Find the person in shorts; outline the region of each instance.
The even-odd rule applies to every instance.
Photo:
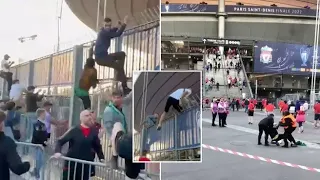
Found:
[[[314,106],[314,121],[315,119],[314,126],[316,128],[318,128],[320,124],[319,122],[320,120],[320,104],[318,100]]]
[[[248,124],[252,125],[253,123],[253,119],[255,106],[252,100],[251,100],[248,106],[248,122],[249,120]]]
[[[192,91],[191,89],[181,88],[182,89],[178,89],[171,94],[169,96],[166,102],[165,109],[164,107],[164,112],[162,113],[160,117],[158,127],[157,125],[157,130],[161,130],[161,127],[166,115],[169,111],[171,106],[179,112],[183,111],[182,110],[181,104],[182,100],[190,95]]]

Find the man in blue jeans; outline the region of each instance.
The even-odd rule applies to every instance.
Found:
[[[124,51],[112,53],[108,53],[108,50],[111,44],[111,41],[113,38],[120,37],[123,33],[126,27],[128,16],[126,16],[122,24],[119,20],[119,24],[120,28],[116,28],[112,27],[112,20],[109,18],[105,18],[104,21],[104,27],[99,31],[97,39],[95,45],[95,52],[94,50],[95,57],[95,61],[98,65],[102,66],[106,66],[114,69],[116,73],[115,80],[121,82],[124,94],[125,95],[129,94],[131,91],[131,89],[127,87],[127,80],[124,69],[125,59],[126,55]]]

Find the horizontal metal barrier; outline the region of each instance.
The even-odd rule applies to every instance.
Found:
[[[106,163],[86,161],[67,157],[62,156],[62,157],[58,159],[53,157],[49,159],[47,165],[45,175],[46,173],[46,180],[57,180],[57,176],[64,180],[89,180],[89,178],[103,180],[125,180],[124,168],[121,168],[118,170],[111,169],[110,165]],[[137,179],[152,179],[146,173],[145,171],[141,171]]]

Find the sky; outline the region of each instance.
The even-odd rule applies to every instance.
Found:
[[[0,31],[0,57],[2,58],[4,54],[9,54],[12,60],[18,63],[18,59],[22,59],[25,61],[30,60],[50,54],[54,52],[54,49],[57,45],[57,33],[58,29],[57,24],[57,17],[61,8],[56,8],[61,6],[57,4],[57,1],[60,5],[63,0],[0,0],[0,22],[2,22],[2,27]],[[79,44],[95,39],[96,33],[89,28],[84,24],[74,15],[65,2],[63,4],[61,28],[60,43],[61,49],[65,49],[73,46]],[[35,35],[39,36],[35,40],[22,43],[17,38]]]

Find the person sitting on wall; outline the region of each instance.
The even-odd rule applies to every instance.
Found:
[[[99,82],[97,78],[97,71],[95,67],[95,60],[89,57],[87,60],[79,82],[79,87],[75,89],[75,95],[79,97],[82,101],[84,106],[84,109],[90,109],[91,107],[91,101],[89,95],[89,91],[91,87],[96,88],[96,87]]]
[[[119,22],[120,28],[113,28],[112,25],[112,20],[109,18],[105,18],[104,21],[104,27],[99,31],[97,39],[95,45],[95,52],[94,50],[95,57],[95,61],[98,65],[102,66],[106,66],[112,68],[116,71],[116,75],[115,78],[116,80],[121,82],[124,94],[125,95],[129,94],[131,91],[131,89],[127,87],[127,80],[124,69],[125,59],[126,54],[122,51],[120,52],[110,53],[109,55],[108,50],[109,48],[111,43],[111,39],[116,37],[120,37],[123,33],[123,32],[126,27],[128,16],[126,16],[123,23]]]
[[[7,82],[7,87],[8,93],[10,92],[12,84],[12,78],[13,74],[14,73],[10,72],[10,68],[14,63],[13,61],[9,61],[10,57],[7,53],[5,56],[4,54],[4,58],[1,62],[1,64],[0,77],[4,78]]]
[[[175,91],[171,94],[169,96],[166,103],[164,111],[161,115],[159,121],[159,123],[157,127],[157,130],[161,130],[161,127],[167,113],[168,113],[171,106],[179,112],[181,112],[183,108],[181,107],[183,103],[186,99],[185,98],[189,96],[193,90],[189,89],[182,88]]]

